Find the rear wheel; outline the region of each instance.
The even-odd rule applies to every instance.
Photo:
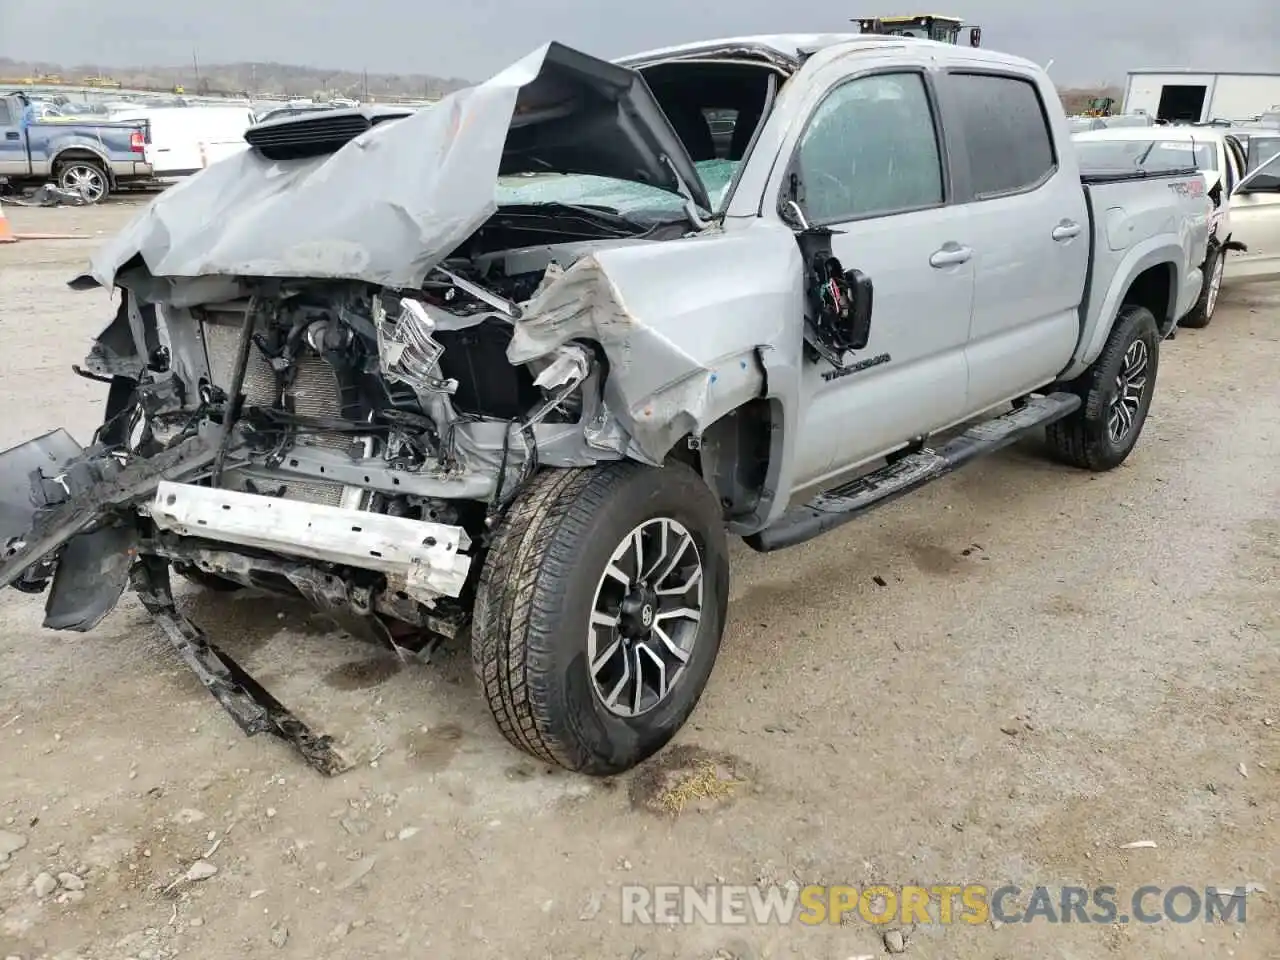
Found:
[[[726,615],[729,577],[728,551],[719,504],[699,476],[682,463],[654,469],[629,462],[582,470],[552,470],[535,477],[511,509],[488,552],[480,578],[472,628],[473,666],[497,726],[514,746],[542,759],[585,774],[610,775],[632,768],[664,746],[688,718],[703,691],[716,658]]]
[[[59,168],[57,177],[59,188],[80,194],[90,205],[99,202],[107,197],[110,191],[110,181],[105,168],[99,162],[90,160],[73,160],[63,163]]]
[[[1154,315],[1145,307],[1131,305],[1122,307],[1102,352],[1088,370],[1068,387],[1082,397],[1083,403],[1076,413],[1046,427],[1046,438],[1050,449],[1057,458],[1071,465],[1099,472],[1112,469],[1123,463],[1137,442],[1145,423],[1155,385],[1158,368],[1160,339]]]
[[[1194,307],[1178,324],[1184,328],[1201,329],[1209,325],[1215,312],[1222,284],[1225,266],[1226,254],[1225,249],[1217,248],[1210,253],[1203,268],[1204,281],[1200,295]]]

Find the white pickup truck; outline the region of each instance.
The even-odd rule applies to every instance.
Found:
[[[118,313],[93,346],[82,373],[111,383],[105,423],[87,450],[59,429],[0,455],[0,583],[48,593],[46,627],[88,631],[111,611],[129,581],[181,655],[246,732],[285,737],[325,774],[346,768],[331,744],[294,718],[173,605],[169,569],[212,586],[289,590],[395,651],[469,626],[478,685],[505,737],[541,759],[594,775],[621,772],[659,750],[688,718],[709,679],[728,616],[729,533],[766,552],[803,542],[1038,430],[1055,458],[1095,472],[1119,466],[1138,442],[1155,390],[1162,339],[1199,295],[1210,208],[1198,171],[1106,171],[1082,181],[1056,90],[1036,64],[998,53],[894,36],[807,35],[716,40],[609,63],[551,43],[484,83],[413,114],[342,110],[255,125],[250,150],[219,162],[165,195],[97,255],[80,285],[122,289]]]

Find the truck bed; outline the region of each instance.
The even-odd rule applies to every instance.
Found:
[[[1165,336],[1194,304],[1201,287],[1200,269],[1207,254],[1210,208],[1204,178],[1195,168],[1163,171],[1081,171],[1081,180],[1089,212],[1092,237],[1090,267],[1081,308],[1081,331],[1098,331],[1101,336],[1111,327],[1101,320],[1116,313],[1129,287],[1118,284],[1116,279],[1138,276],[1141,282],[1146,266],[1165,271],[1166,276],[1147,275],[1147,282],[1168,282],[1167,269],[1154,266],[1171,258],[1180,265],[1178,280],[1170,295],[1177,300],[1171,318],[1157,317]],[[1095,356],[1101,344],[1080,344],[1076,358]],[[1171,197],[1177,201],[1172,213],[1169,202]]]

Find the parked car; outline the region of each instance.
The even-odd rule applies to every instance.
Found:
[[[1145,169],[1180,163],[1190,154],[1205,177],[1213,207],[1209,247],[1202,270],[1207,279],[1197,304],[1180,322],[1185,327],[1204,328],[1211,320],[1224,281],[1280,275],[1280,191],[1275,190],[1275,170],[1280,170],[1280,163],[1255,177],[1247,176],[1257,165],[1269,159],[1268,143],[1275,145],[1270,154],[1280,154],[1280,130],[1273,138],[1258,138],[1247,148],[1236,135],[1209,125],[1164,125],[1147,129],[1123,129],[1077,133],[1073,137],[1082,166],[1129,163]]]
[[[25,98],[20,95],[0,96],[0,178],[17,187],[54,181],[61,188],[78,192],[89,202],[98,202],[119,186],[150,179],[153,171],[145,156],[149,128],[145,122],[86,122],[54,119],[48,122],[36,119],[28,125],[24,120]]]
[[[765,553],[802,543],[1040,429],[1054,458],[1084,470],[1111,471],[1135,450],[1156,388],[1161,342],[1200,293],[1209,204],[1198,172],[1104,171],[1082,178],[1053,82],[1034,63],[989,51],[895,37],[832,35],[735,39],[676,47],[611,64],[552,43],[480,85],[406,116],[346,109],[254,127],[250,150],[212,166],[162,197],[101,251],[76,286],[120,288],[119,311],[93,347],[83,372],[111,382],[103,426],[87,449],[59,430],[0,454],[0,583],[48,593],[46,627],[88,631],[112,610],[128,581],[186,661],[245,730],[283,736],[326,774],[347,762],[261,688],[173,605],[169,569],[219,589],[246,585],[297,592],[359,633],[397,651],[469,627],[478,686],[505,737],[542,760],[594,775],[622,772],[660,749],[691,715],[712,670],[729,610],[729,534]],[[727,158],[718,152],[707,111],[735,118]]]
[[[1280,276],[1280,129],[1253,131],[1247,138],[1237,137],[1244,155],[1244,173],[1232,196],[1231,207],[1234,228],[1247,249],[1234,258],[1229,278],[1274,279]]]

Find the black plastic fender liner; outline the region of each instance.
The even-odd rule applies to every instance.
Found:
[[[138,533],[134,524],[103,527],[77,536],[68,541],[60,552],[46,605],[46,614],[43,624],[46,629],[85,632],[93,629],[113,610],[129,583],[129,573],[136,556]]]

